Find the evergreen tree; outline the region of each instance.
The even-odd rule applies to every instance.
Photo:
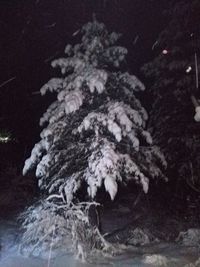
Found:
[[[58,200],[67,207],[67,215],[73,216],[82,210],[80,202],[94,200],[99,189],[104,188],[109,194],[112,201],[115,197],[120,184],[126,185],[132,181],[141,186],[144,192],[148,192],[149,180],[155,178],[167,179],[160,170],[167,165],[157,146],[152,145],[152,137],[146,129],[147,114],[137,97],[137,93],[145,89],[144,85],[133,75],[119,70],[123,63],[127,52],[125,48],[117,45],[120,34],[108,32],[104,24],[97,22],[95,18],[94,21],[88,23],[77,33],[82,35],[81,43],[74,45],[67,45],[65,49],[66,57],[57,59],[52,62],[52,66],[61,69],[61,77],[53,78],[40,89],[43,96],[48,91],[57,93],[57,100],[51,104],[47,111],[40,120],[40,124],[47,127],[42,131],[40,142],[36,144],[32,151],[30,158],[26,160],[23,172],[36,168],[36,175],[39,180],[39,186],[45,193],[48,199],[54,201],[48,206],[55,207]],[[35,216],[32,207],[29,213],[29,221],[42,221],[41,217],[46,216],[49,211],[42,203],[37,209],[36,213],[44,211],[40,218]],[[26,223],[28,231],[31,227]],[[77,236],[77,230],[72,232]],[[80,208],[75,208],[75,204]],[[52,213],[49,217],[53,218]]]
[[[199,124],[196,122],[199,121],[199,105],[198,98],[200,94],[198,87],[198,72],[199,66],[198,57],[200,54],[200,29],[199,25],[200,15],[200,1],[192,0],[194,1],[181,1],[172,8],[169,13],[169,24],[159,36],[153,47],[156,54],[155,59],[151,62],[146,64],[143,68],[145,75],[149,78],[152,83],[151,89],[152,105],[152,110],[149,125],[153,133],[156,144],[162,147],[168,163],[170,173],[169,177],[188,182],[187,183],[196,191],[200,190],[199,174],[200,168],[200,143]]]

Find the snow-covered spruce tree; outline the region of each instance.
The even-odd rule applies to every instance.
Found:
[[[200,137],[198,111],[195,115],[195,106],[197,112],[200,107],[198,107],[199,90],[196,89],[196,73],[195,68],[200,69],[200,60],[198,60],[198,66],[195,66],[195,57],[199,58],[200,52],[200,29],[199,25],[200,15],[200,1],[192,0],[194,1],[182,1],[174,6],[169,13],[169,24],[159,36],[153,47],[156,54],[157,54],[154,60],[143,67],[144,73],[151,79],[152,83],[151,91],[152,97],[152,111],[150,117],[149,126],[153,131],[153,138],[156,144],[162,148],[167,160],[171,179],[177,179],[180,183],[185,181],[196,191],[200,190],[199,174],[200,170]]]
[[[36,209],[30,208],[28,219],[25,223],[28,232],[32,221],[37,222],[42,228],[42,236],[47,236],[45,232],[45,217],[56,218],[56,214],[59,210],[59,216],[63,216],[68,220],[69,225],[62,223],[66,228],[70,225],[72,230],[77,221],[87,224],[86,231],[91,225],[87,216],[87,212],[99,189],[103,187],[113,201],[117,193],[119,184],[127,184],[132,181],[139,185],[147,194],[149,186],[149,180],[155,178],[166,178],[160,170],[166,167],[165,159],[157,147],[152,145],[151,135],[144,129],[148,118],[147,113],[136,96],[137,92],[145,89],[143,84],[134,76],[126,72],[121,72],[120,67],[127,53],[126,49],[116,44],[121,35],[114,32],[109,33],[104,25],[95,20],[84,25],[79,32],[82,36],[81,42],[73,46],[67,45],[65,50],[66,56],[52,61],[52,67],[61,69],[61,77],[53,78],[41,88],[41,94],[45,95],[48,91],[57,93],[57,100],[51,104],[40,121],[41,126],[46,125],[41,134],[41,141],[33,148],[30,158],[26,160],[23,173],[35,168],[41,190],[45,193],[47,200],[43,201]],[[78,226],[73,235],[78,239],[87,240],[86,236],[77,238]],[[26,236],[25,241],[38,236],[34,233],[31,237]],[[58,218],[55,224],[58,229],[58,221],[63,221]],[[69,218],[73,218],[73,227]],[[99,235],[101,246],[103,241]],[[53,212],[48,208],[52,206]],[[48,233],[49,239],[52,233]],[[53,219],[49,220],[50,225]],[[56,230],[58,235],[60,230]],[[41,239],[36,241],[40,243]]]

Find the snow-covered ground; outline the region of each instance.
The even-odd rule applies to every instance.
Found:
[[[135,252],[133,251],[111,259],[96,259],[95,263],[85,264],[75,260],[71,254],[61,255],[52,260],[48,266],[48,260],[34,257],[26,258],[17,254],[17,253],[13,251],[7,252],[7,254],[4,254],[0,262],[0,267],[93,267],[91,266],[98,267],[110,266],[121,267],[153,267],[157,266],[170,267],[183,267],[187,264],[196,261],[198,252],[193,248],[183,248],[176,246],[168,244],[162,245],[161,244],[154,248],[155,250],[153,254],[152,249],[146,249],[145,253],[143,250]]]
[[[86,263],[84,264],[76,260],[71,253],[61,254],[61,253],[55,258],[51,259],[50,264],[48,264],[48,256],[46,259],[37,257],[24,257],[18,252],[18,248],[19,244],[17,237],[17,229],[16,225],[11,222],[5,222],[1,221],[0,228],[1,245],[0,262],[0,267],[93,267],[102,267],[106,266],[125,267],[153,267],[157,266],[170,267],[184,267],[187,263],[195,262],[200,254],[200,249],[193,247],[187,247],[175,244],[169,243],[160,243],[146,246],[142,247],[133,247],[127,250],[122,255],[111,258],[104,258],[100,257],[95,259],[93,263]]]

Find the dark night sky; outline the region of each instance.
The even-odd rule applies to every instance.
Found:
[[[10,145],[10,153],[14,159],[19,162],[23,160],[25,148],[28,155],[35,141],[39,138],[39,130],[38,122],[41,115],[45,110],[48,104],[51,100],[51,96],[42,99],[39,95],[31,93],[39,90],[42,85],[51,77],[57,74],[50,67],[50,60],[63,55],[63,51],[66,44],[77,41],[72,38],[73,32],[80,28],[82,24],[90,20],[94,11],[97,15],[97,18],[105,23],[109,29],[123,33],[123,37],[121,43],[128,48],[129,52],[128,59],[129,69],[132,73],[136,73],[140,76],[139,70],[143,63],[149,61],[153,55],[151,48],[157,36],[164,26],[166,21],[162,13],[164,9],[169,7],[169,1],[163,0],[55,0],[0,0],[0,92],[0,128],[5,128],[11,131],[17,141]],[[1,84],[14,76],[14,79],[2,87]],[[135,46],[133,43],[137,34],[139,38]]]

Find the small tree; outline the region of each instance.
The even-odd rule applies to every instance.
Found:
[[[79,32],[82,36],[81,43],[74,45],[66,45],[65,52],[67,56],[53,61],[51,66],[61,68],[61,77],[52,79],[40,89],[43,96],[48,91],[57,93],[57,100],[51,104],[47,111],[40,120],[40,125],[47,125],[41,134],[41,141],[34,146],[30,158],[26,160],[23,172],[25,174],[28,170],[36,168],[36,175],[39,180],[39,186],[51,201],[55,204],[58,199],[69,208],[82,201],[90,201],[96,197],[98,189],[104,187],[113,201],[117,193],[119,184],[127,184],[132,181],[141,186],[144,192],[148,192],[150,178],[165,178],[160,168],[166,167],[165,159],[157,147],[152,145],[151,135],[145,130],[146,122],[148,118],[147,113],[136,96],[137,92],[145,90],[144,85],[134,76],[126,72],[119,71],[128,50],[116,44],[121,35],[114,32],[109,33],[104,25],[95,20],[84,25]]]

